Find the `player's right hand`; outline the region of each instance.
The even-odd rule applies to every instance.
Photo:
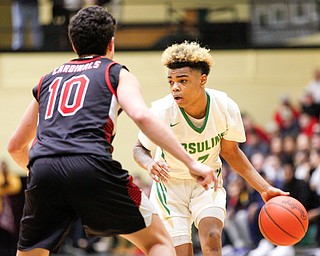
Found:
[[[167,182],[170,177],[169,173],[170,171],[170,166],[164,161],[158,160],[160,161],[154,161],[149,164],[147,168],[149,174],[154,181],[158,182],[163,181],[163,182]]]
[[[264,202],[266,202],[272,198],[278,196],[288,196],[291,194],[288,192],[286,192],[278,188],[271,186],[270,186],[268,190],[261,193],[261,196]]]

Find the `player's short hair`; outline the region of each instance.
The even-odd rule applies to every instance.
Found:
[[[190,42],[186,41],[179,44],[174,44],[170,46],[163,52],[162,56],[161,61],[163,65],[170,69],[175,69],[184,67],[188,67],[199,70],[204,74],[209,75],[210,69],[213,65],[213,60],[211,55],[209,52],[210,50],[206,48],[200,46],[200,44],[196,42]]]
[[[116,21],[109,11],[99,6],[94,5],[82,9],[75,15],[71,19],[68,28],[68,32],[69,38],[73,45],[76,51],[79,56],[90,54],[99,55],[105,55],[106,53],[107,46],[111,40],[114,35],[115,30],[116,26]]]

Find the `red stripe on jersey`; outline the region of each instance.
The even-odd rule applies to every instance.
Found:
[[[129,179],[127,185],[128,194],[133,201],[135,202],[136,206],[140,207],[142,198],[141,192],[142,193],[141,189],[135,184],[134,185],[132,176],[129,175]]]
[[[32,143],[32,146],[36,144],[38,140],[37,139],[36,137],[35,137]]]
[[[39,103],[40,92],[42,84],[44,77],[45,76],[42,76],[38,84],[37,93],[37,99]]]
[[[112,135],[113,133],[114,128],[114,124],[111,118],[109,116],[107,120],[107,121],[104,127],[105,133],[105,138],[109,145],[110,144],[111,146],[112,141],[114,136]],[[113,146],[110,151],[112,151],[109,153],[112,153],[113,150]]]
[[[117,96],[116,92],[113,87],[111,83],[109,73],[111,66],[112,66],[117,63],[113,62],[112,62],[107,66],[106,70],[105,75],[106,82],[109,89],[114,96],[115,94],[116,99],[117,97]]]

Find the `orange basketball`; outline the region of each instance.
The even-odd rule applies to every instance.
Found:
[[[300,241],[304,236],[308,228],[308,224],[309,222],[306,209],[299,201],[292,197],[288,196],[278,196],[269,200],[262,208],[260,212],[258,221],[260,230],[264,237],[274,245],[286,246],[293,245]]]

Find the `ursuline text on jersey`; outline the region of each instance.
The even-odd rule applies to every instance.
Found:
[[[225,132],[219,134],[216,136],[215,136],[210,139],[203,141],[199,142],[181,143],[184,148],[191,154],[200,153],[213,148],[214,147],[218,144],[219,144],[221,140],[225,134]]]

